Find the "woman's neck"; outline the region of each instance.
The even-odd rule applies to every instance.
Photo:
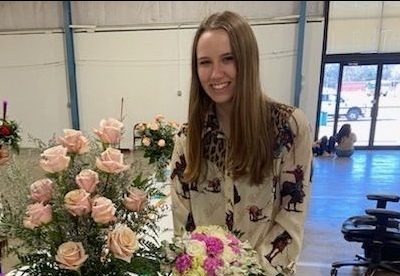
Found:
[[[218,120],[220,128],[229,139],[230,136],[230,125],[231,115],[232,105],[231,103],[227,103],[225,104],[216,104],[216,113]]]

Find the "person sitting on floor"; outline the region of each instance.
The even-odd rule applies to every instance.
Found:
[[[336,136],[336,140],[338,144],[336,148],[336,155],[339,157],[350,157],[354,152],[354,144],[357,140],[356,136],[351,130],[351,125],[349,124],[344,124],[341,128]]]
[[[335,137],[331,136],[328,140],[327,136],[323,136],[322,138],[314,142],[312,149],[314,156],[331,156],[335,151],[335,144],[336,140]]]
[[[335,136],[331,136],[328,141],[327,147],[326,151],[330,156],[335,153],[336,149],[336,140]]]

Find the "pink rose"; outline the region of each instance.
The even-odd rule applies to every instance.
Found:
[[[42,159],[40,161],[40,166],[46,171],[50,173],[53,173],[60,172],[64,170],[68,167],[70,161],[70,157],[66,156],[67,152],[67,148],[66,148],[61,145],[46,149],[41,155]]]
[[[120,150],[112,148],[108,148],[101,154],[100,158],[97,158],[96,163],[97,168],[105,172],[110,173],[119,173],[128,169],[129,167],[130,166],[124,164],[123,161],[123,155],[120,151]]]
[[[27,206],[26,216],[23,221],[23,224],[25,228],[32,229],[48,223],[52,221],[52,210],[51,205],[45,205],[42,203],[35,203]]]
[[[68,149],[68,152],[73,153],[81,154],[89,151],[89,140],[85,137],[83,136],[81,131],[79,131],[72,129],[64,129],[64,137],[60,137],[58,138],[58,142]]]
[[[113,202],[109,199],[105,197],[98,197],[93,200],[92,207],[92,216],[93,220],[97,223],[104,224],[115,221],[116,219],[115,215],[116,209],[114,206]]]
[[[79,187],[90,193],[94,192],[99,181],[98,173],[89,169],[83,169],[76,177],[76,182]]]
[[[125,208],[131,211],[136,212],[140,211],[144,209],[147,203],[147,194],[143,191],[137,188],[131,188],[128,192],[128,196],[126,196],[125,195],[123,205],[124,203]]]
[[[161,147],[165,147],[166,143],[164,139],[160,139],[158,142],[158,146]]]
[[[158,123],[150,123],[149,126],[150,129],[155,131],[159,129],[159,127]]]
[[[77,189],[69,192],[65,195],[64,200],[65,206],[70,213],[74,216],[82,216],[82,215],[90,213],[91,209],[90,196],[90,194],[83,189]]]
[[[65,242],[58,247],[57,254],[55,258],[58,263],[60,263],[60,267],[64,269],[73,270],[78,270],[82,264],[86,261],[88,257],[89,256],[85,254],[85,251],[81,242]]]
[[[165,118],[166,117],[161,114],[157,114],[159,115],[156,115],[155,120],[156,122],[160,122],[164,120]]]
[[[146,137],[145,136],[142,140],[142,144],[145,146],[150,146],[151,142],[150,138]]]
[[[119,143],[121,139],[123,126],[122,122],[112,118],[110,118],[106,120],[101,120],[100,125],[100,130],[94,129],[95,134],[98,136],[101,141],[102,142],[108,144],[113,144],[114,145]]]
[[[131,230],[128,226],[124,225],[117,225],[113,231],[108,234],[108,246],[115,257],[116,258],[123,260],[130,263],[134,251],[138,248],[137,242],[136,233]]]
[[[30,189],[30,193],[31,199],[35,201],[36,202],[49,202],[52,197],[54,190],[53,183],[50,179],[46,178],[38,180],[31,184]]]
[[[174,121],[170,121],[169,123],[171,127],[173,127],[175,129],[179,129],[179,124],[178,123]]]

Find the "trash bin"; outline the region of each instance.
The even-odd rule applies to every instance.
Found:
[[[327,124],[327,112],[323,112],[323,110],[320,114],[320,118],[319,123],[320,126],[326,126]]]

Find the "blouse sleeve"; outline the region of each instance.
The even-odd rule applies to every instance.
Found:
[[[296,109],[293,113],[289,120],[289,125],[293,135],[293,143],[286,145],[288,150],[286,154],[283,158],[277,189],[276,215],[271,229],[268,233],[264,243],[263,253],[269,275],[289,275],[295,272],[295,266],[300,254],[302,246],[304,233],[304,224],[306,217],[307,209],[310,198],[310,174],[312,162],[312,141],[310,133],[310,127],[305,115],[301,110]]]
[[[183,174],[186,168],[185,148],[186,142],[185,135],[181,133],[175,136],[175,144],[171,160],[171,192],[172,210],[174,229],[174,235],[181,235],[184,230],[191,230],[194,226],[194,225],[190,210],[190,199],[189,184],[183,181]]]

